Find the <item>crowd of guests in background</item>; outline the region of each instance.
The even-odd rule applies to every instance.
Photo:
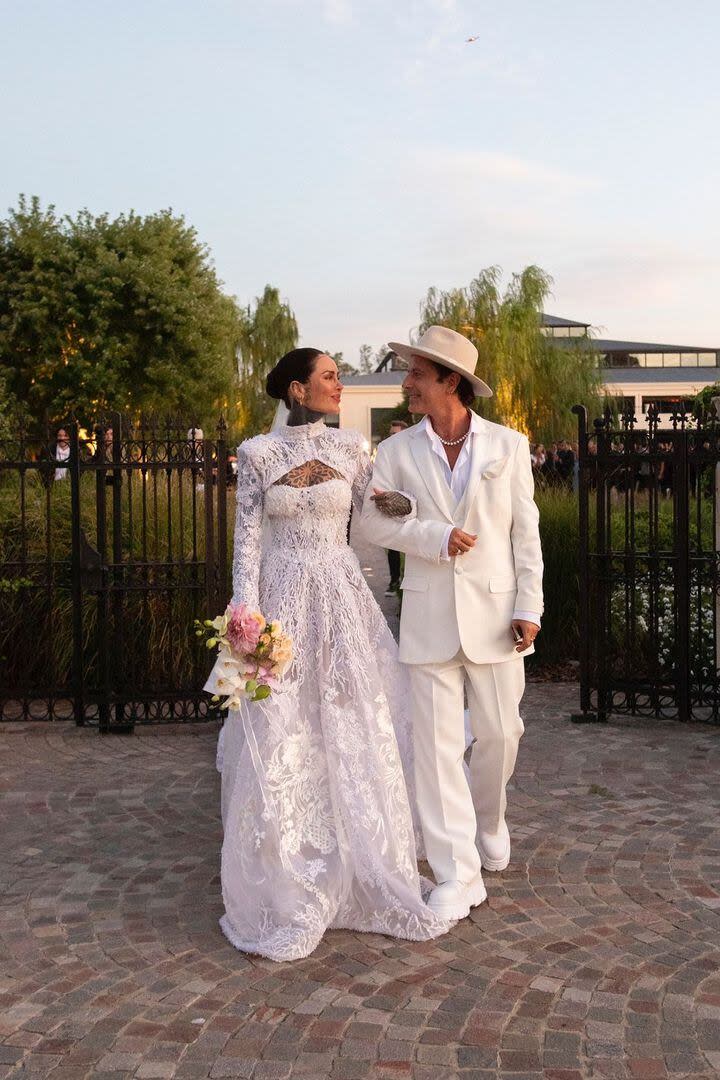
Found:
[[[557,442],[552,442],[547,449],[543,443],[531,444],[530,449],[532,467],[536,482],[539,486],[565,487],[577,491],[578,481],[578,446],[564,439]]]
[[[577,492],[579,484],[578,444],[563,439],[546,446],[541,443],[530,443],[531,462],[536,485],[540,487],[564,488]],[[48,449],[49,457],[54,467],[54,480],[61,481],[67,478],[71,455],[70,437],[67,428],[59,427]],[[654,476],[663,495],[668,496],[672,489],[672,443],[660,444],[659,449],[667,456],[656,465]],[[650,460],[634,464],[631,486],[637,491],[645,491],[651,482]],[[204,459],[204,434],[200,428],[190,428],[187,433],[187,439],[198,462]],[[224,475],[228,487],[237,483],[237,459],[234,449],[227,448]],[[400,559],[396,552],[388,552],[391,582],[389,592],[397,590],[400,573]],[[113,429],[109,426],[104,432],[104,459],[110,463],[113,459]],[[618,471],[618,476],[609,486],[625,491],[628,484],[627,468]],[[409,426],[403,420],[395,420],[390,424],[389,437]],[[632,446],[636,454],[647,453],[647,447],[641,439]],[[217,483],[218,471],[217,463],[213,461],[212,470],[213,485]],[[109,486],[114,483],[114,474],[109,472],[104,480]],[[587,449],[591,455],[595,450],[595,444],[591,440]],[[619,453],[622,448],[619,443],[615,448]],[[197,478],[202,485],[202,476]]]
[[[673,490],[673,445],[671,441],[657,441],[654,445],[654,455],[651,461],[647,438],[640,436],[633,440],[614,440],[609,448],[611,454],[617,456],[617,465],[606,459],[604,465],[605,486],[614,494],[629,492],[642,493],[654,488],[664,497],[669,499]],[[579,459],[577,443],[562,440],[547,447],[540,443],[531,445],[531,460],[536,483],[540,487],[566,488],[577,492],[579,485]],[[698,472],[697,467],[691,460],[688,465],[688,477],[691,490],[695,489]],[[597,452],[597,443],[591,439],[588,444],[587,453],[592,458]],[[595,475],[591,470],[587,476],[590,487],[595,488]]]
[[[68,478],[68,468],[71,463],[71,442],[68,430],[62,426],[57,429],[54,438],[45,452],[50,464],[55,466],[53,477],[54,481],[62,481]],[[191,458],[200,463],[204,461],[204,433],[200,427],[188,429],[187,441]],[[237,456],[234,449],[227,448],[225,455],[225,466],[224,473],[227,487],[237,484]],[[114,436],[112,426],[102,429],[103,458],[105,462],[112,463],[114,455]],[[213,486],[217,483],[218,473],[218,465],[214,455],[211,470]],[[111,487],[115,481],[115,474],[109,470],[105,477],[105,483]],[[94,444],[93,457],[100,457],[100,444]],[[199,486],[202,487],[202,475],[198,474]]]

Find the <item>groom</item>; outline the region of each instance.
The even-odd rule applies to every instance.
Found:
[[[505,821],[506,785],[513,772],[523,726],[518,707],[524,690],[524,655],[531,654],[542,611],[542,561],[528,440],[518,432],[483,419],[469,408],[476,396],[492,397],[492,390],[474,374],[478,352],[466,337],[440,326],[431,326],[414,346],[391,342],[389,347],[409,363],[404,385],[411,413],[423,415],[421,422],[380,445],[362,513],[362,529],[371,541],[406,553],[400,635],[400,658],[409,668],[415,736],[415,769],[418,804],[427,857],[438,883],[428,903],[442,917],[461,919],[487,898],[480,869],[504,870],[510,859],[510,835]],[[471,728],[476,741],[474,760],[476,808],[464,772],[464,690],[467,694]],[[390,516],[411,505],[409,516]],[[409,497],[398,509],[398,491]]]

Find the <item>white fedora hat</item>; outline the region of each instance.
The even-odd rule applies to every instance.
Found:
[[[450,329],[440,326],[430,326],[421,337],[416,345],[409,345],[390,341],[387,346],[403,359],[411,360],[413,356],[419,356],[433,361],[465,377],[472,385],[476,395],[480,397],[493,397],[493,391],[483,380],[474,375],[478,357],[477,348],[464,336]]]

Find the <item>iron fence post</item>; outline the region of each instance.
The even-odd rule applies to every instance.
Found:
[[[580,704],[581,712],[572,715],[573,722],[590,722],[598,719],[596,714],[592,711],[590,686],[591,630],[590,607],[589,529],[589,462],[587,423],[587,409],[578,403],[572,410],[577,417],[578,429],[579,472],[578,509],[579,533],[578,568],[579,606],[578,614],[580,678]]]
[[[85,722],[83,644],[83,596],[81,554],[81,479],[79,423],[74,417],[70,426],[70,457],[68,463],[71,488],[71,584],[73,643],[72,666],[73,706],[76,725],[82,726]]]
[[[205,512],[205,572],[206,600],[208,617],[215,617],[219,612],[215,610],[217,603],[216,572],[215,555],[214,528],[215,524],[213,510],[213,478],[212,474],[213,458],[213,448],[209,440],[204,440],[203,445],[204,506]],[[218,474],[218,485],[220,479]]]
[[[675,679],[678,720],[689,721],[691,714],[689,638],[690,616],[690,584],[689,515],[690,509],[688,463],[688,434],[683,420],[680,428],[674,430],[674,513],[673,517],[674,549],[676,560],[674,585],[676,640],[677,650],[675,668]]]
[[[229,601],[228,587],[227,516],[227,486],[228,482],[227,465],[227,449],[226,438],[227,426],[222,416],[217,427],[217,470],[218,474],[217,495],[217,572],[216,576],[217,600],[217,612],[224,611]]]

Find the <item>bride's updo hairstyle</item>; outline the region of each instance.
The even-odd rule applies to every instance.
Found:
[[[292,404],[289,394],[290,383],[296,381],[302,384],[307,383],[313,371],[317,358],[323,354],[322,350],[311,348],[297,348],[287,353],[280,359],[269,373],[266,380],[266,392],[271,398],[284,401],[285,405],[290,408]]]

